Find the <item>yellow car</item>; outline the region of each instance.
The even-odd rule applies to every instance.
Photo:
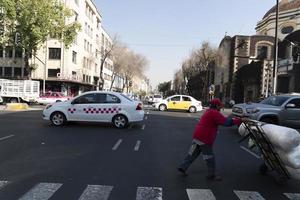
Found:
[[[172,110],[184,110],[188,111],[192,113],[200,111],[203,109],[202,106],[202,102],[197,100],[194,98],[190,96],[184,95],[173,95],[154,104],[155,108],[161,111]]]

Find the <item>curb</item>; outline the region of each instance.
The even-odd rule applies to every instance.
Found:
[[[9,103],[7,104],[6,105],[6,109],[4,110],[13,111],[19,111],[28,110],[29,106],[25,103]]]

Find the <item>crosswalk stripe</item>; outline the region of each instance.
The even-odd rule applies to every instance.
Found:
[[[234,192],[238,197],[241,200],[265,200],[258,192],[252,191],[240,191],[234,190]]]
[[[0,181],[0,189],[6,186],[9,182],[7,181]]]
[[[188,189],[186,190],[189,198],[189,200],[216,200],[216,199],[211,190],[207,189]]]
[[[79,200],[107,200],[113,188],[112,186],[96,185],[88,185],[80,197]]]
[[[156,187],[138,187],[137,191],[136,200],[162,200],[162,188]]]
[[[138,151],[140,146],[141,142],[142,141],[138,140],[134,148],[134,151]]]
[[[115,145],[113,146],[112,150],[115,150],[113,151],[117,150],[117,149],[122,142],[122,139],[119,139]]]
[[[47,200],[63,185],[59,183],[39,183],[30,190],[20,198],[18,199],[21,200]]]
[[[284,193],[284,195],[288,198],[292,200],[300,200],[300,193]]]

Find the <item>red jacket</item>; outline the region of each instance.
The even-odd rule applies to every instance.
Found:
[[[203,115],[200,120],[195,129],[193,136],[193,138],[200,141],[204,143],[204,144],[213,145],[214,142],[217,134],[217,130],[219,125],[226,126],[231,126],[240,124],[241,122],[239,119],[227,117],[227,118],[222,115],[218,110],[214,109],[208,109]]]

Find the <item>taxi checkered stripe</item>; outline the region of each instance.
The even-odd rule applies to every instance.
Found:
[[[88,114],[102,114],[115,113],[119,113],[120,110],[121,112],[121,108],[84,108],[83,111]]]

